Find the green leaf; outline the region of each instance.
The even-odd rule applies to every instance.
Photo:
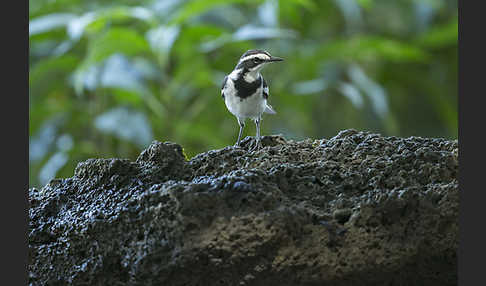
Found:
[[[49,92],[57,88],[66,88],[66,82],[60,79],[66,80],[66,78],[76,67],[79,62],[79,59],[73,55],[65,55],[57,58],[47,58],[40,61],[30,69],[29,76],[29,82],[30,94],[35,97],[38,95],[45,95]]]
[[[417,37],[416,41],[418,45],[430,48],[438,47],[448,45],[457,45],[458,37],[458,19],[456,18],[451,21],[447,23],[442,25],[436,26]]]
[[[362,8],[367,9],[373,8],[372,7],[374,3],[374,0],[356,0],[357,4],[359,4]]]
[[[201,45],[201,50],[205,52],[209,52],[214,50],[228,43],[232,42],[236,42],[252,40],[275,39],[291,38],[296,38],[298,35],[296,31],[288,29],[284,29],[263,27],[259,27],[251,25],[246,25],[239,28],[236,32],[231,35],[225,34],[211,41],[206,42]]]
[[[313,1],[309,0],[293,0],[295,3],[302,6],[310,11],[314,11],[317,7],[315,3]]]
[[[179,35],[178,39],[176,40],[172,49],[174,52],[173,54],[176,59],[181,62],[190,61],[194,58],[201,57],[200,51],[201,43],[207,41],[211,41],[224,34],[224,30],[220,28],[215,26],[205,25],[196,25],[198,26],[193,26],[183,29]]]
[[[180,24],[184,22],[190,18],[201,14],[205,12],[220,6],[231,4],[239,3],[243,3],[260,4],[264,2],[263,0],[251,0],[247,1],[241,0],[201,0],[197,1],[191,1],[184,5],[179,11],[176,15],[171,21],[171,24]]]
[[[97,63],[105,59],[115,53],[121,53],[127,56],[132,56],[150,52],[149,45],[143,36],[134,30],[123,28],[112,28],[105,33],[91,41],[90,42],[88,48],[88,54],[84,64],[90,64]]]
[[[134,106],[138,107],[141,106],[142,102],[143,102],[141,97],[138,92],[121,88],[109,88],[109,89],[115,98],[118,103],[123,104],[131,104],[129,105]]]
[[[86,28],[88,32],[97,33],[101,31],[106,27],[110,25],[114,25],[127,24],[133,22],[133,20],[137,20],[148,25],[148,26],[152,26],[156,24],[156,20],[155,16],[152,11],[144,7],[132,7],[117,6],[103,9],[96,12],[93,19]]]
[[[338,59],[346,61],[364,60],[371,59],[377,59],[381,58],[387,60],[401,62],[418,62],[427,60],[428,56],[423,50],[415,46],[395,40],[371,36],[358,36],[356,37],[344,40],[338,40],[326,45],[319,50],[318,54],[321,58],[328,59]]]
[[[123,28],[112,28],[105,33],[97,37],[89,42],[87,55],[74,74],[74,86],[77,94],[81,94],[83,91],[86,84],[86,80],[91,76],[95,75],[100,67],[100,63],[109,57],[117,53],[127,56],[145,55],[145,54],[150,53],[150,48],[148,43],[145,38],[134,30]]]

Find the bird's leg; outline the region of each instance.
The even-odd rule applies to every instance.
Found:
[[[260,118],[259,118],[255,120],[256,128],[256,142],[259,143],[260,141]]]
[[[241,136],[243,132],[243,130],[245,126],[244,120],[241,120],[240,118],[236,118],[238,119],[238,123],[240,127],[239,132],[238,138],[237,141],[234,146],[240,146],[240,142]]]
[[[261,118],[258,118],[254,120],[256,127],[256,129],[255,144],[251,150],[257,150],[261,148],[262,148],[261,140],[260,135],[260,126]]]

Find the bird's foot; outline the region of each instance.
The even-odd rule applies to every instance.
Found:
[[[241,140],[237,140],[237,141],[233,146],[233,147],[238,148],[242,148],[242,146],[241,142],[242,144]]]
[[[259,150],[263,148],[263,146],[261,142],[261,140],[259,140],[255,139],[254,144],[252,142],[252,145],[249,150],[250,151],[255,151]]]

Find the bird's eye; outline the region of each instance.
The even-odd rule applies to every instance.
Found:
[[[254,63],[258,63],[259,61],[259,59],[254,59],[253,61]]]

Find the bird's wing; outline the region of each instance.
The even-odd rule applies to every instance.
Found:
[[[264,78],[262,76],[263,84],[263,95],[264,99],[268,99],[269,93],[269,89],[267,84]],[[264,112],[267,113],[272,114],[276,114],[276,112],[272,107],[270,104],[266,103],[266,106]]]
[[[267,84],[264,78],[262,76],[263,84],[263,95],[264,99],[268,99],[269,93],[269,89]]]
[[[225,76],[222,84],[221,91],[221,95],[224,101],[225,98],[224,91],[224,90],[228,77],[229,76]]]

